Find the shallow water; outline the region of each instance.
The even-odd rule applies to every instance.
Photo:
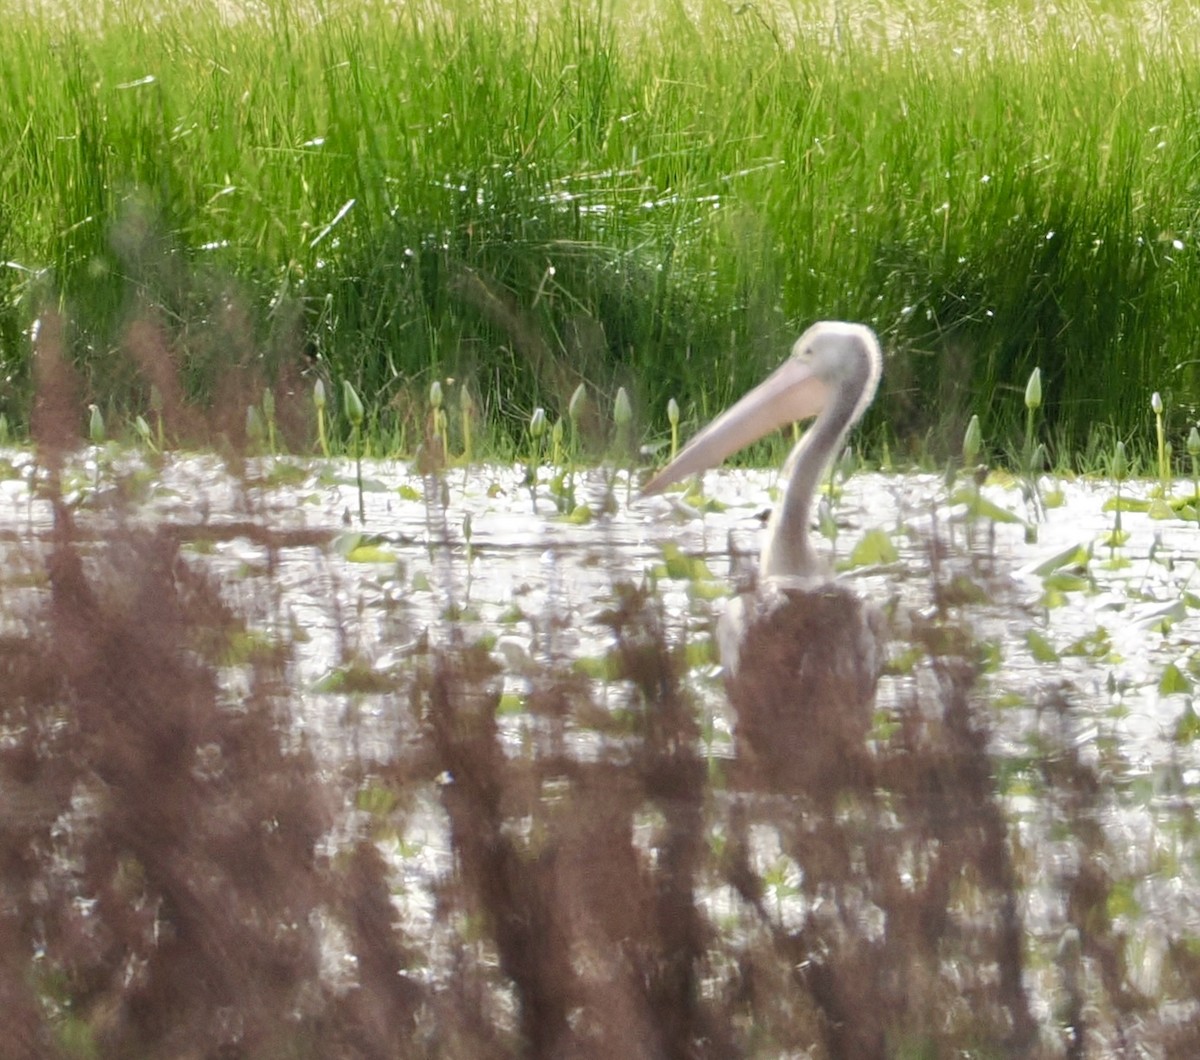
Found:
[[[575,499],[595,513],[585,524],[564,517],[547,471],[531,493],[522,467],[480,467],[423,478],[401,461],[365,464],[362,521],[353,464],[262,459],[235,476],[213,456],[172,456],[150,468],[136,454],[91,450],[63,479],[81,535],[108,538],[129,523],[176,526],[191,560],[223,574],[224,591],[265,635],[297,631],[298,729],[328,762],[387,760],[410,724],[394,695],[340,692],[335,677],[356,663],[382,674],[401,672],[419,645],[448,641],[456,631],[492,638],[506,693],[503,731],[516,754],[534,721],[520,708],[535,671],[601,661],[613,641],[601,618],[619,581],[651,582],[663,601],[670,637],[705,643],[738,572],[753,565],[777,478],[776,472],[711,471],[703,487],[721,506],[702,513],[677,494],[639,500],[622,471],[590,470],[576,476]],[[1053,813],[1025,768],[1051,730],[1075,746],[1106,782],[1102,826],[1123,858],[1133,900],[1122,914],[1139,936],[1133,977],[1151,990],[1164,947],[1174,938],[1200,935],[1199,859],[1180,837],[1179,820],[1200,791],[1200,752],[1190,734],[1176,738],[1200,673],[1200,595],[1196,574],[1200,526],[1184,513],[1121,512],[1126,541],[1115,550],[1105,540],[1114,523],[1112,483],[1041,481],[1045,510],[1037,517],[1019,482],[999,478],[981,490],[992,509],[971,514],[968,488],[932,475],[857,473],[823,503],[820,549],[858,591],[885,606],[893,628],[893,670],[880,687],[882,714],[919,678],[904,662],[908,626],[935,611],[934,574],[961,587],[953,614],[990,658],[982,686],[1000,787],[1015,835],[1045,873],[1026,893],[1025,919],[1031,932],[1052,934],[1063,918],[1055,874],[1077,855],[1054,839]],[[0,545],[6,600],[43,591],[31,570],[52,523],[51,505],[40,497],[41,474],[26,453],[0,455]],[[443,818],[433,790],[391,859],[407,893],[402,916],[414,924],[431,918],[430,884],[451,863]],[[717,662],[700,651],[688,678],[703,709],[712,713],[709,754],[726,755],[732,744]],[[855,546],[878,530],[896,547],[894,560],[853,564]],[[1137,482],[1122,491],[1136,502],[1151,499],[1151,484]],[[240,675],[234,666],[224,679],[230,702],[238,700]],[[587,756],[594,736],[579,733],[573,752]],[[623,688],[613,681],[600,694],[619,704]],[[283,534],[266,542],[253,527]]]
[[[397,627],[436,639],[461,624],[502,634],[499,653],[519,684],[520,663],[603,654],[611,637],[596,621],[617,582],[654,576],[673,628],[706,639],[738,573],[753,568],[777,477],[775,472],[715,471],[705,478],[706,496],[719,499],[722,510],[697,511],[678,494],[640,499],[620,471],[588,470],[576,475],[575,499],[597,514],[581,525],[560,514],[545,471],[534,494],[524,483],[523,467],[455,468],[441,479],[423,478],[404,462],[368,462],[364,467],[364,520],[360,522],[353,464],[256,462],[242,481],[213,456],[170,457],[153,470],[141,467],[137,455],[92,452],[67,478],[81,531],[105,535],[123,521],[180,526],[185,540],[220,533],[193,552],[246,587],[244,602],[252,605],[268,572],[282,594],[276,603],[308,632],[300,673],[315,682],[352,648],[369,657],[385,624],[395,652]],[[1120,513],[1128,540],[1115,551],[1103,543],[1114,522],[1112,484],[1085,481],[1041,483],[1052,504],[1037,520],[1017,481],[984,486],[981,494],[1012,522],[968,513],[960,483],[952,496],[940,475],[858,473],[838,485],[838,497],[824,501],[820,550],[863,595],[891,602],[900,629],[908,613],[931,607],[929,576],[933,541],[970,581],[960,613],[996,652],[988,686],[1002,709],[1034,703],[1046,686],[1066,681],[1074,701],[1092,715],[1095,733],[1117,739],[1126,771],[1142,775],[1172,762],[1190,783],[1200,782],[1200,759],[1172,738],[1188,705],[1200,631],[1199,524],[1182,516],[1158,520],[1139,510]],[[36,498],[34,464],[26,454],[7,454],[8,477],[0,483],[0,538],[7,554],[46,533],[53,522],[50,504]],[[853,548],[872,530],[882,530],[898,552],[893,563],[851,566]],[[250,524],[315,533],[274,549],[237,531]],[[663,569],[666,551],[703,559],[709,577],[673,577]],[[115,480],[137,481],[135,505],[119,507]],[[1041,573],[1040,566],[1078,546],[1082,556]],[[1150,483],[1135,483],[1123,492],[1135,502],[1151,496]],[[1020,726],[998,725],[1001,738],[1020,744]],[[716,666],[695,673],[699,685],[714,684]],[[1172,663],[1180,673],[1173,692],[1163,678]]]

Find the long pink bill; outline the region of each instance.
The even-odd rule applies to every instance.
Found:
[[[796,358],[790,358],[770,376],[694,436],[675,458],[642,488],[643,496],[661,492],[665,487],[692,474],[715,466],[729,456],[779,427],[817,415],[828,400],[828,386],[816,377],[809,363]]]

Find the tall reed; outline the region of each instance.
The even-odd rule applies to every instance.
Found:
[[[787,9],[717,3],[576,5],[359,2],[307,6],[286,1],[234,13],[200,5],[95,5],[71,14],[13,7],[0,86],[0,361],[11,380],[0,406],[17,423],[28,417],[27,324],[47,298],[58,298],[76,323],[73,344],[97,405],[144,412],[147,395],[109,357],[133,312],[153,305],[170,325],[194,396],[212,396],[230,359],[261,358],[268,375],[315,356],[330,378],[350,379],[369,407],[371,429],[390,438],[407,380],[434,374],[472,380],[485,418],[519,439],[523,412],[539,405],[560,419],[578,382],[629,387],[653,424],[673,394],[687,418],[703,418],[749,386],[803,324],[821,316],[863,319],[879,329],[892,356],[867,435],[952,449],[972,411],[1000,449],[1020,438],[1020,416],[996,396],[1043,367],[1047,436],[1080,451],[1097,419],[1132,432],[1151,389],[1195,419],[1200,280],[1189,190],[1200,133],[1185,102],[1200,90],[1193,11],[1181,2],[1103,16],[1079,0],[1046,11],[953,4],[852,4],[832,23],[824,6],[804,0]],[[217,320],[227,341],[197,324]]]

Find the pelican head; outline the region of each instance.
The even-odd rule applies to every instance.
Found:
[[[818,420],[793,451],[784,470],[789,480],[782,502],[773,518],[760,566],[764,576],[808,576],[817,568],[807,541],[808,509],[822,470],[836,452],[847,432],[874,398],[881,372],[882,359],[878,340],[871,329],[861,324],[827,321],[815,323],[797,339],[787,360],[770,376],[702,430],[682,449],[674,460],[648,482],[642,492],[650,495],[689,475],[711,467],[770,432],[788,424],[818,415]]]

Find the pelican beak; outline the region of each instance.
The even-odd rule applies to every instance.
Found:
[[[678,454],[674,460],[650,480],[642,489],[643,496],[661,492],[665,487],[694,473],[717,465],[727,457],[779,427],[817,415],[828,401],[829,387],[815,374],[809,360],[791,357],[769,377],[697,434]]]

